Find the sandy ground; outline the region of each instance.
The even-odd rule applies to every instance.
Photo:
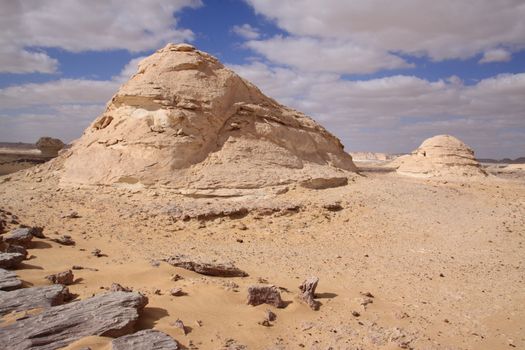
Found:
[[[369,169],[345,187],[317,191],[291,187],[288,192],[277,196],[277,200],[300,205],[299,213],[265,215],[253,214],[235,218],[224,217],[211,220],[176,221],[167,209],[188,204],[206,207],[212,199],[190,199],[160,190],[97,188],[59,188],[55,181],[15,175],[8,181],[0,177],[0,207],[15,213],[23,224],[44,226],[48,239],[67,233],[77,242],[73,247],[62,246],[47,239],[36,239],[30,252],[31,257],[17,273],[29,285],[47,285],[43,276],[79,265],[89,268],[74,271],[77,282],[69,288],[82,299],[101,292],[115,281],[149,296],[149,303],[139,321],[138,329],[155,328],[168,333],[189,349],[221,349],[242,344],[251,349],[490,349],[525,348],[525,182],[522,178],[504,179],[493,177],[480,181],[463,182],[414,179]],[[160,262],[158,266],[152,262],[176,253],[222,260],[231,260],[251,276],[243,278],[207,277]],[[246,305],[247,287],[263,279],[281,288],[283,299],[290,302],[285,309],[277,309],[264,305],[254,307]],[[308,276],[320,277],[317,295],[322,304],[320,311],[313,311],[296,299],[299,284]],[[89,337],[70,345],[67,350],[90,346],[93,350],[110,348],[108,338]],[[278,315],[270,328],[259,325],[269,308]],[[191,331],[186,335],[170,324],[180,318]],[[323,204],[341,202],[343,209],[335,212],[324,209]],[[169,295],[169,289],[179,286],[187,295],[175,297]],[[373,303],[363,306],[365,291],[374,295]],[[71,211],[79,212],[80,218],[66,219],[61,216]],[[97,258],[89,252],[99,248],[105,256]],[[184,278],[173,282],[174,274]]]

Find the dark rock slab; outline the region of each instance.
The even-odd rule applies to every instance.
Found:
[[[18,278],[16,274],[10,271],[8,271],[4,269],[0,269],[0,290],[6,291],[18,289],[22,287],[22,282]]]
[[[329,211],[333,211],[334,212],[343,210],[343,206],[342,206],[340,201],[336,201],[334,202],[326,203],[322,205],[323,208]]]
[[[117,338],[112,341],[112,350],[127,350],[136,349],[159,350],[176,350],[180,349],[178,343],[170,336],[162,332],[155,330],[143,330],[138,332]]]
[[[99,336],[118,337],[131,333],[139,316],[139,312],[147,305],[147,298],[139,293],[113,292],[98,295],[88,299],[50,308],[39,314],[31,316],[4,327],[0,327],[0,344],[9,344],[9,350],[49,350],[61,348],[83,337],[95,335]]]
[[[26,248],[30,245],[31,241],[33,238],[30,228],[19,228],[12,230],[5,238],[4,236],[4,241],[9,244],[21,246]]]
[[[241,270],[235,266],[230,262],[204,262],[182,255],[177,255],[164,259],[168,264],[185,269],[196,272],[200,274],[211,276],[226,277],[245,277],[249,275],[245,271]]]
[[[253,285],[248,288],[248,297],[247,304],[255,306],[263,304],[268,304],[274,306],[278,308],[284,308],[286,305],[281,298],[280,292],[278,288],[274,285]]]
[[[25,260],[27,257],[28,253],[26,248],[22,246],[9,244],[5,250],[6,253],[19,253],[23,255]]]
[[[46,308],[62,304],[69,299],[69,293],[68,288],[62,285],[55,285],[51,286],[47,286],[24,288],[8,292],[0,292],[0,315],[4,315],[13,311],[23,311],[38,308]]]
[[[122,291],[125,292],[132,292],[132,288],[125,287],[121,285],[118,283],[112,283],[109,290],[112,292]]]
[[[308,277],[299,287],[300,291],[299,296],[300,300],[301,300],[307,304],[314,310],[318,310],[320,306],[320,302],[315,299],[315,291],[319,281],[319,277]]]
[[[44,228],[39,226],[34,226],[36,227],[30,227],[30,232],[34,237],[41,238],[46,238],[46,237],[43,232],[44,230]]]
[[[76,242],[68,235],[63,235],[61,236],[56,238],[52,238],[51,241],[53,241],[62,245],[64,245],[71,246],[76,244]]]
[[[67,270],[67,271],[62,272],[45,276],[45,278],[54,284],[58,284],[69,285],[73,284],[74,280],[74,275],[72,271],[71,270]]]
[[[17,267],[24,259],[24,255],[19,253],[0,253],[0,268],[8,269],[12,269]]]
[[[327,178],[315,178],[306,180],[300,183],[301,186],[310,189],[314,189],[318,190],[323,189],[345,186],[348,184],[348,177],[329,177]]]

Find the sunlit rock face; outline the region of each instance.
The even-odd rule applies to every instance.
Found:
[[[438,135],[426,140],[411,154],[397,158],[394,162],[398,166],[397,172],[401,174],[424,177],[428,177],[481,176],[487,176],[474,156],[474,151],[461,141],[453,136],[447,135]]]
[[[327,179],[344,177],[355,171],[356,167],[338,139],[306,115],[281,105],[263,94],[259,89],[224,66],[214,57],[187,44],[169,44],[141,62],[137,73],[121,87],[108,104],[106,110],[85,131],[83,135],[64,156],[65,160],[61,178],[62,184],[97,184],[106,185],[118,183],[157,185],[174,188],[215,189],[220,188],[259,188],[321,178]]]

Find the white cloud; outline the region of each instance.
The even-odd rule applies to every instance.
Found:
[[[3,109],[0,113],[0,140],[6,142],[35,142],[40,136],[49,136],[61,138],[64,142],[69,142],[79,137],[84,129],[104,110],[105,105],[116,92],[121,84],[137,71],[138,62],[144,57],[138,57],[127,63],[119,74],[109,80],[62,79],[41,83],[33,83],[11,86],[0,89],[0,105]]]
[[[280,101],[312,116],[340,137],[349,150],[359,150],[393,152],[407,152],[417,147],[423,139],[437,134],[450,133],[462,138],[476,150],[478,155],[485,157],[522,156],[525,148],[525,73],[502,75],[483,80],[474,85],[465,85],[456,77],[432,82],[412,76],[395,76],[364,81],[350,81],[342,79],[334,74],[307,73],[291,69],[270,67],[260,62],[232,67],[241,75],[257,84],[264,92]]]
[[[495,49],[491,50],[485,51],[483,56],[480,60],[479,63],[484,63],[503,62],[507,62],[511,60],[512,59],[512,55],[508,50],[502,49]]]
[[[63,79],[44,83],[32,83],[7,87],[0,90],[0,104],[3,109],[22,108],[54,104],[60,105],[65,104],[88,104],[99,103],[109,99],[119,86],[119,82],[111,81],[81,80],[68,79]]]
[[[19,85],[0,89],[0,104],[2,108],[0,115],[0,140],[16,142],[22,141],[29,142],[35,142],[40,136],[50,136],[60,138],[67,142],[80,136],[82,132],[96,116],[104,110],[105,104],[118,89],[119,81],[102,81],[63,79],[44,83]]]
[[[232,31],[236,34],[246,39],[251,39],[251,40],[259,38],[260,34],[258,30],[250,25],[251,24],[244,24],[242,25],[237,25],[233,26]]]
[[[125,82],[131,78],[138,70],[138,67],[139,63],[147,56],[141,56],[136,58],[135,58],[128,62],[121,71],[119,75],[113,77],[113,81],[114,80],[121,82]]]
[[[386,55],[392,52],[418,56],[425,55],[434,60],[452,59],[456,58],[465,59],[486,51],[504,46],[516,50],[525,48],[525,3],[521,0],[484,0],[468,1],[446,0],[437,1],[429,0],[398,0],[394,2],[387,0],[355,0],[351,1],[329,0],[324,1],[310,0],[246,0],[259,13],[275,21],[277,25],[288,32],[295,38],[307,37],[316,38],[321,41],[337,41],[350,48],[365,48],[374,52],[381,52]],[[258,51],[263,52],[262,45],[270,47],[275,43],[271,40],[259,43]],[[342,56],[341,61],[351,58]]]
[[[21,73],[30,73],[34,72],[49,73],[53,73],[57,70],[58,64],[57,60],[50,57],[45,53],[37,51],[31,51],[18,47],[11,47],[7,46],[0,48],[0,72]],[[0,37],[0,45],[2,41]]]
[[[325,40],[303,37],[286,37],[277,36],[267,40],[255,41],[249,41],[245,44],[250,48],[263,55],[273,62],[288,65],[306,71],[331,72],[348,74],[361,73],[371,73],[383,69],[409,68],[413,66],[401,58],[386,52],[372,48],[354,45],[353,43],[340,40],[324,39]]]
[[[27,49],[32,47],[59,48],[73,52],[92,50],[104,50],[123,49],[136,52],[157,48],[170,41],[186,41],[193,39],[193,34],[190,30],[176,28],[177,22],[174,13],[186,7],[195,7],[201,4],[200,0],[138,0],[134,1],[118,0],[96,1],[68,0],[32,0],[20,1],[0,0],[0,72],[24,73],[33,72],[51,73],[57,69],[57,61],[45,53]]]

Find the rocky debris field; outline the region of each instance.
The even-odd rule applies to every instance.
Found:
[[[9,344],[9,349],[82,349],[103,350],[147,343],[158,349],[329,349],[492,349],[524,347],[524,294],[525,188],[523,182],[490,176],[480,181],[455,181],[404,177],[394,173],[370,172],[342,187],[314,191],[295,184],[268,197],[196,198],[161,189],[62,187],[53,177],[35,183],[36,174],[14,176],[0,185],[2,191],[0,265],[0,344]],[[247,208],[239,215],[180,215],[172,208],[194,208],[215,213],[221,202],[227,206]],[[266,210],[270,203],[284,203],[293,210]]]

